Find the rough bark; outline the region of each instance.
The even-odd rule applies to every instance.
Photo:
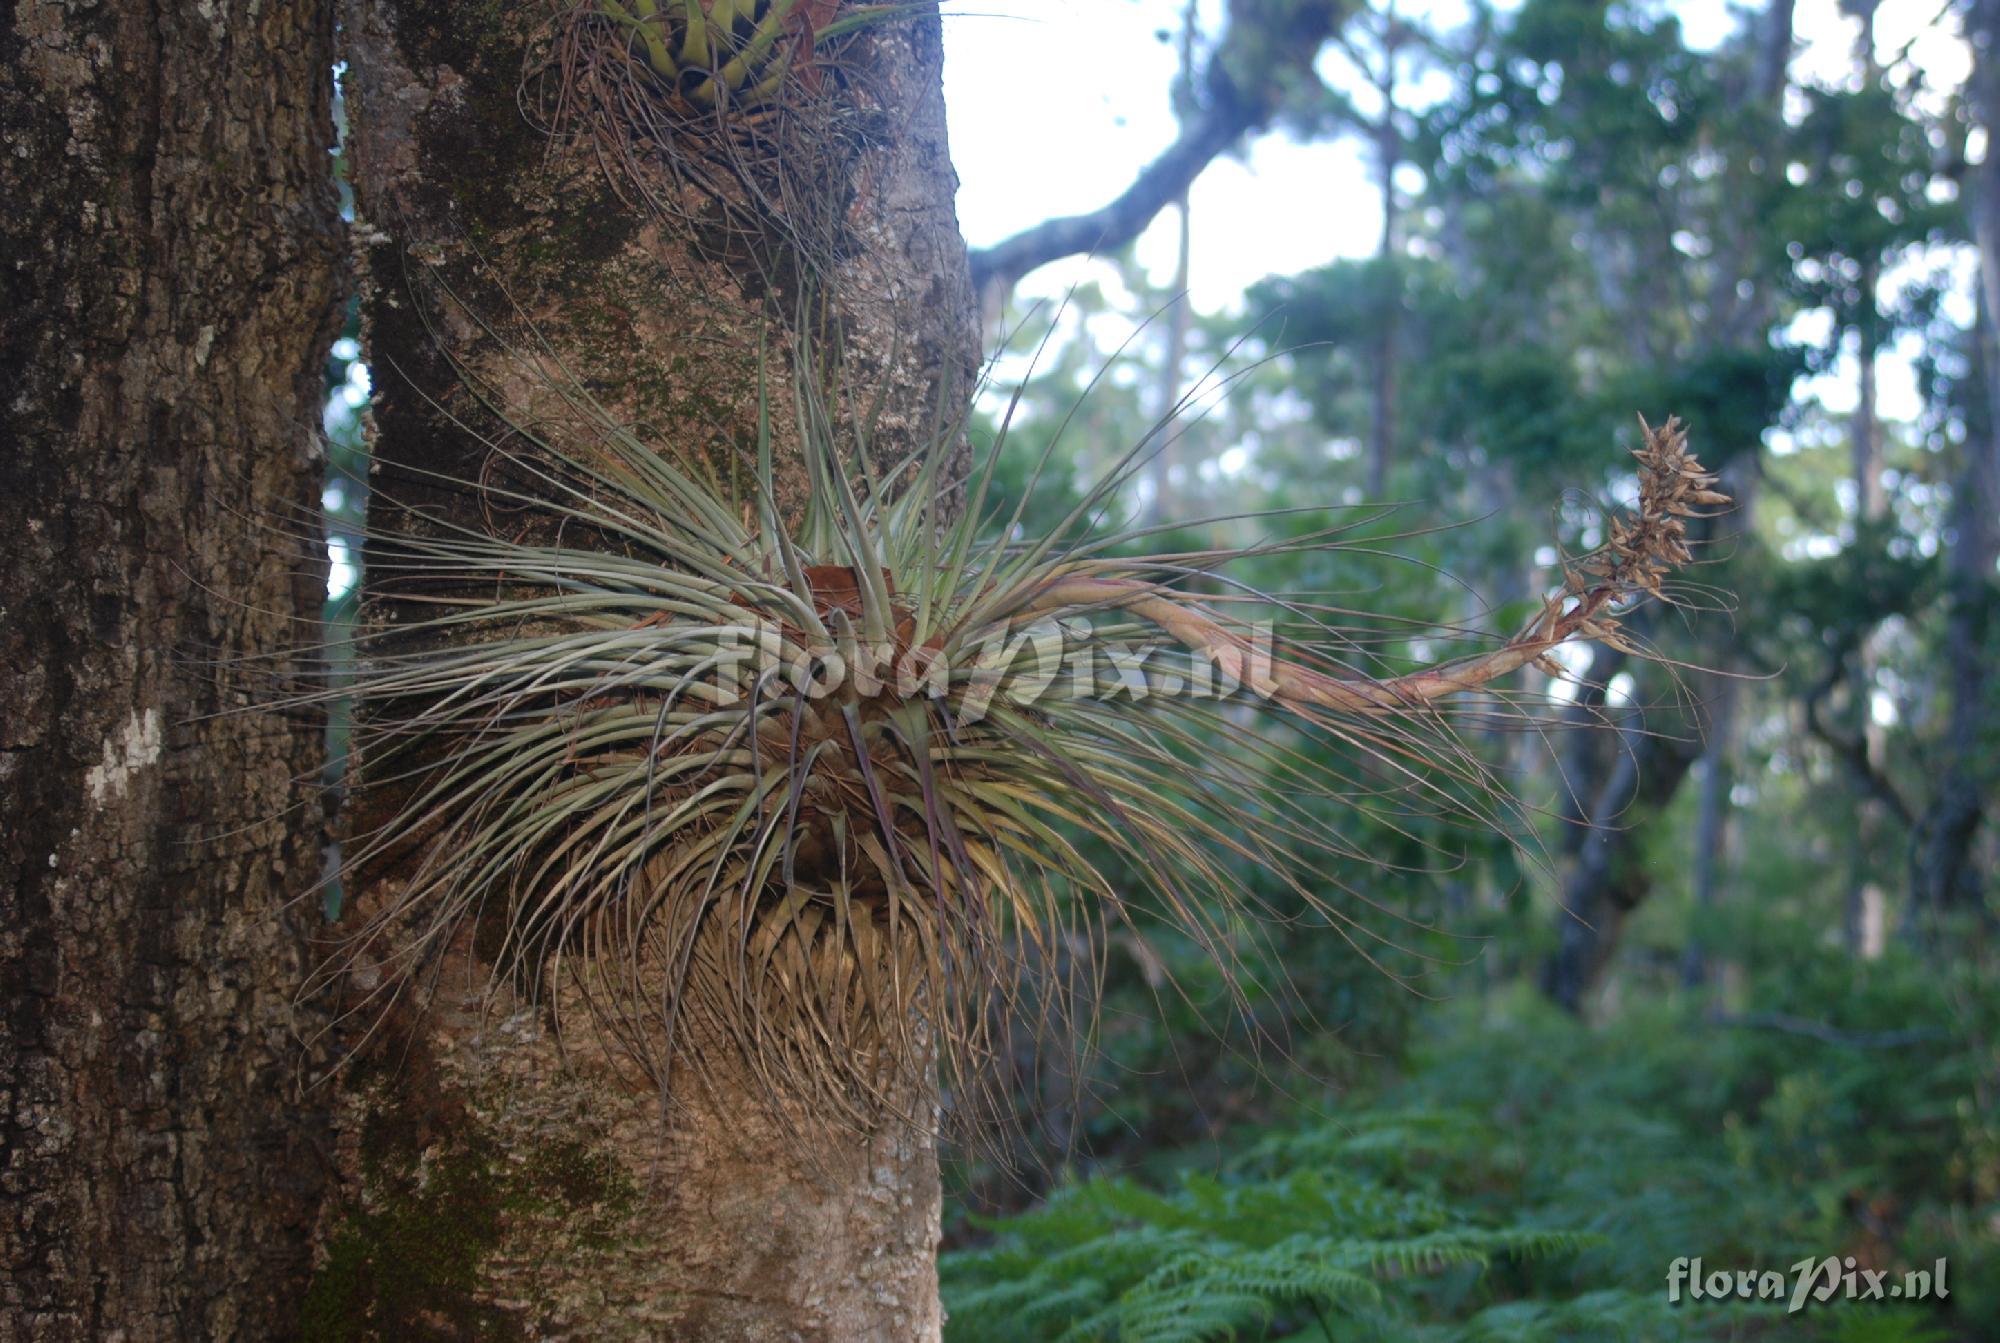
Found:
[[[102,5],[0,5],[0,585],[0,1219],[0,1337],[28,1340],[279,1339],[294,1334],[315,1216],[329,1181],[323,1091],[310,1089],[293,1000],[305,973],[322,818],[311,787],[323,748],[316,723],[245,711],[280,653],[311,638],[326,572],[309,536],[320,484],[314,437],[323,361],[340,305],[340,224],[329,166],[332,15],[319,4],[225,0],[196,7],[122,0]]]
[[[962,406],[977,366],[976,318],[944,132],[936,13],[866,30],[846,49],[832,95],[841,127],[838,146],[777,131],[735,142],[740,167],[758,173],[757,154],[810,155],[812,180],[780,159],[761,165],[832,211],[802,224],[724,169],[705,192],[663,167],[659,142],[632,134],[627,157],[605,156],[579,97],[553,137],[521,114],[552,107],[546,17],[457,0],[423,4],[353,0],[344,13],[357,187],[369,245],[364,309],[376,379],[377,499],[428,505],[462,520],[478,517],[476,496],[427,487],[416,471],[475,478],[485,449],[450,417],[478,419],[466,383],[484,383],[516,418],[537,418],[530,341],[664,452],[726,463],[754,429],[762,344],[782,441],[791,401],[785,352],[800,335],[839,348],[845,391],[864,406],[881,396],[874,450],[889,461],[928,434],[938,406]],[[459,1327],[589,1339],[925,1339],[941,1331],[934,1261],[941,1209],[926,1061],[911,1060],[897,1113],[808,1146],[798,1114],[769,1106],[724,1050],[708,1049],[698,1029],[680,1042],[702,1066],[678,1071],[667,1105],[584,1030],[555,1043],[535,1007],[477,1009],[487,970],[469,934],[457,948],[428,1007],[394,1022],[355,1096],[344,1153],[364,1184],[315,1293],[314,1311],[358,1335],[391,1336],[412,1311],[442,1309]],[[400,1236],[432,1234],[467,1228],[451,1272],[399,1297],[393,1268]],[[466,1174],[454,1187],[425,1177],[441,1160]],[[691,128],[665,151],[687,153],[709,132]],[[816,313],[810,334],[786,325],[805,306]],[[780,461],[780,494],[799,485]]]

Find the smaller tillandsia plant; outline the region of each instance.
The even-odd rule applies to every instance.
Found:
[[[356,743],[365,782],[395,800],[347,849],[349,870],[395,870],[388,902],[369,916],[336,966],[389,969],[382,992],[415,982],[457,932],[473,922],[497,978],[547,998],[559,1024],[581,1010],[660,1086],[672,1069],[711,1062],[718,1047],[773,1093],[865,1122],[904,1060],[934,1057],[961,1094],[977,1091],[996,1021],[1062,1011],[1069,986],[1045,973],[1056,944],[1099,946],[1106,923],[1159,923],[1195,940],[1226,967],[1253,897],[1240,887],[1239,864],[1267,869],[1303,912],[1370,957],[1391,939],[1330,898],[1344,870],[1369,864],[1329,816],[1405,805],[1489,827],[1506,804],[1504,792],[1454,739],[1439,703],[1542,658],[1570,638],[1619,638],[1618,613],[1686,560],[1684,519],[1723,501],[1674,422],[1646,431],[1639,507],[1568,575],[1521,634],[1478,656],[1379,679],[1348,663],[1352,650],[1311,602],[1230,588],[1225,566],[1250,556],[1340,544],[1337,530],[1247,548],[1129,557],[1146,533],[1093,530],[1097,515],[1153,446],[1134,444],[1048,536],[1020,536],[1024,499],[1008,514],[991,507],[992,461],[948,507],[955,426],[909,460],[877,464],[865,414],[838,425],[803,355],[794,359],[805,506],[788,525],[776,492],[776,435],[762,394],[753,485],[745,498],[614,424],[573,385],[551,389],[591,427],[586,447],[538,436],[528,425],[495,448],[514,484],[481,486],[509,509],[508,536],[437,524],[378,538],[373,579],[382,603],[360,644]],[[698,1021],[708,1059],[686,1047],[686,1025]]]
[[[695,220],[706,249],[741,255],[772,274],[808,274],[819,281],[847,245],[851,178],[874,134],[877,79],[900,65],[889,30],[925,7],[907,0],[855,4],[836,0],[580,0],[563,8],[523,79],[522,103],[558,144],[577,136],[589,143],[616,196],[649,214]],[[850,40],[877,29],[883,41],[864,50]]]
[[[708,109],[725,101],[740,109],[751,109],[773,98],[793,72],[812,79],[812,59],[819,45],[873,22],[904,13],[908,6],[899,4],[863,5],[833,17],[839,0],[622,0],[597,0],[595,12],[615,25],[630,43],[632,54],[680,97]]]

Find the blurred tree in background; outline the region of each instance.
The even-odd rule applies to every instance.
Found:
[[[2000,170],[1985,147],[2000,118],[2000,5],[1974,0],[1903,18],[1893,46],[1871,0],[1844,3],[1852,60],[1835,76],[1800,69],[1792,0],[1746,9],[1719,46],[1692,44],[1670,4],[1529,0],[1442,26],[1407,8],[1236,0],[1185,51],[1180,139],[1102,211],[1033,228],[974,257],[996,324],[1016,323],[1001,381],[1042,341],[1000,472],[1018,488],[1045,443],[1078,481],[1180,398],[1170,453],[1127,502],[1197,544],[1241,535],[1246,510],[1307,503],[1299,529],[1345,521],[1403,558],[1375,566],[1291,556],[1255,576],[1266,590],[1343,590],[1423,623],[1359,623],[1355,638],[1385,668],[1434,656],[1455,630],[1518,623],[1560,573],[1552,538],[1588,545],[1619,476],[1603,445],[1637,442],[1633,413],[1680,414],[1740,505],[1707,531],[1692,620],[1665,609],[1640,629],[1660,661],[1600,646],[1465,735],[1538,811],[1509,837],[1385,827],[1355,840],[1383,869],[1330,875],[1415,925],[1386,975],[1306,926],[1245,933],[1265,1038],[1211,1029],[1222,993],[1190,950],[1113,946],[1091,1064],[1018,1062],[1022,1106],[1063,1161],[965,1159],[946,1285],[955,1338],[1675,1338],[1980,1339],[2000,1336],[2000,1009],[1991,905],[2000,798],[2000,413],[1993,314],[2000,309]],[[1237,313],[1196,314],[1176,340],[1175,302],[1134,260],[1130,243],[1211,159],[1266,131],[1355,141],[1373,163],[1384,223],[1375,255],[1262,282]],[[1834,1254],[1879,1271],[1951,1263],[1947,1300],[1784,1311],[1783,1303],[1666,1305],[1667,1267],[1684,1254],[1736,1270]],[[1041,262],[1090,249],[1105,263],[1057,309],[1005,302],[1012,285]],[[1963,42],[1971,77],[1926,63],[1914,34]],[[1883,396],[1891,362],[1917,398]]]

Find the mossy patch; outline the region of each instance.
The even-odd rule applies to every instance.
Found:
[[[469,1111],[455,1114],[444,1131],[414,1102],[383,1103],[384,1090],[369,1088],[375,1095],[361,1138],[361,1196],[329,1239],[324,1259],[304,1299],[300,1333],[307,1343],[360,1343],[364,1340],[411,1340],[417,1343],[506,1343],[528,1337],[519,1314],[480,1298],[481,1267],[521,1223],[536,1229],[554,1224],[586,1250],[609,1248],[633,1205],[636,1190],[613,1155],[574,1138],[513,1151]]]

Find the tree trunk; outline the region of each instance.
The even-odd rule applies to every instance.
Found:
[[[1864,525],[1878,524],[1886,517],[1888,505],[1881,470],[1881,429],[1878,411],[1878,366],[1880,317],[1875,300],[1880,267],[1872,261],[1862,267],[1863,306],[1858,331],[1859,361],[1858,402],[1851,430],[1852,476],[1860,519]],[[1870,881],[1868,858],[1882,820],[1880,806],[1863,791],[1856,799],[1844,918],[1850,952],[1866,955],[1871,905],[1879,902],[1882,894]],[[1860,715],[1860,732],[1867,765],[1878,772],[1886,750],[1886,734],[1871,712],[1877,662],[1871,638],[1865,636],[1855,654],[1854,695]],[[1880,76],[1873,60],[1872,29],[1865,20],[1858,40],[1864,79],[1871,82]]]
[[[324,1089],[310,1088],[295,1001],[306,967],[323,820],[313,787],[324,746],[315,722],[247,712],[285,650],[309,642],[324,594],[324,559],[309,533],[320,487],[315,438],[323,363],[339,309],[342,239],[330,162],[331,12],[307,2],[220,0],[199,7],[121,0],[105,5],[6,5],[0,20],[0,536],[0,1003],[0,1337],[28,1340],[280,1339],[295,1334],[314,1222],[329,1179]]]
[[[726,463],[754,432],[760,382],[767,382],[782,454],[792,402],[786,353],[798,339],[837,349],[845,392],[864,408],[881,397],[872,450],[888,462],[925,439],[938,408],[962,409],[977,366],[977,322],[944,133],[939,18],[931,11],[862,31],[821,86],[841,126],[764,113],[729,137],[711,120],[677,123],[663,101],[650,131],[630,125],[633,106],[594,101],[618,69],[565,67],[544,11],[457,2],[394,4],[350,0],[345,19],[358,197],[372,247],[364,311],[376,381],[377,498],[488,526],[475,493],[434,489],[419,472],[476,480],[485,449],[459,422],[479,423],[468,383],[482,383],[517,420],[537,415],[534,362],[554,363],[662,452]],[[586,1031],[565,1032],[560,1053],[538,1008],[510,1000],[480,1010],[489,968],[469,931],[455,947],[428,1008],[401,1016],[363,1071],[344,1146],[364,1185],[315,1289],[314,1316],[385,1338],[441,1313],[466,1334],[485,1328],[589,1339],[926,1339],[942,1329],[934,1263],[941,1209],[929,1061],[907,1060],[893,1108],[859,1130],[806,1138],[824,1124],[767,1100],[727,1052],[692,1032],[665,1102]],[[415,1289],[396,1272],[402,1238],[457,1237],[454,1257]],[[549,23],[593,22],[586,8]],[[797,493],[780,462],[780,494]]]
[[[1399,214],[1394,177],[1402,159],[1403,144],[1396,122],[1396,72],[1402,32],[1394,17],[1385,17],[1381,37],[1382,65],[1375,85],[1383,104],[1374,133],[1383,218],[1374,270],[1380,299],[1372,373],[1370,442],[1367,471],[1367,498],[1376,501],[1386,500],[1395,447],[1397,358],[1402,301],[1400,258],[1397,251]]]
[[[1883,518],[1888,507],[1881,475],[1881,434],[1878,410],[1879,315],[1875,311],[1874,297],[1879,268],[1873,263],[1863,266],[1862,286],[1866,305],[1859,332],[1858,402],[1851,428],[1852,476],[1857,493],[1857,508],[1861,517],[1871,521]]]
[[[1694,926],[1683,956],[1682,983],[1692,986],[1706,982],[1710,973],[1704,928],[1717,904],[1726,880],[1729,815],[1734,776],[1732,765],[1739,686],[1727,679],[1715,678],[1714,696],[1709,705],[1707,748],[1702,760],[1696,829],[1691,859]]]
[[[1617,945],[1624,921],[1650,894],[1653,879],[1631,839],[1640,820],[1656,814],[1670,800],[1701,751],[1695,736],[1648,728],[1642,720],[1626,731],[1613,770],[1591,805],[1590,825],[1564,887],[1557,948],[1542,967],[1542,990],[1551,1000],[1573,1014],[1583,1015]]]
[[[1913,920],[1953,907],[1984,906],[1974,848],[1994,784],[1991,700],[1994,632],[2000,593],[1994,570],[2000,559],[2000,166],[1990,158],[1971,174],[1966,195],[1981,264],[1978,338],[1988,409],[1986,432],[1967,435],[1962,466],[1954,483],[1946,553],[1947,607],[1945,645],[1951,699],[1940,784],[1910,835]],[[1967,86],[1977,118],[1991,136],[2000,125],[2000,2],[1981,0],[1967,14],[1976,62]]]
[[[1192,321],[1191,298],[1188,292],[1192,241],[1189,196],[1184,194],[1176,204],[1178,249],[1175,275],[1170,284],[1172,308],[1167,317],[1166,346],[1158,383],[1157,415],[1162,418],[1175,415],[1183,395],[1183,374]],[[1151,491],[1147,502],[1146,525],[1156,527],[1176,518],[1173,473],[1180,455],[1179,434],[1170,432],[1162,435],[1147,470]],[[1188,463],[1190,478],[1195,464]]]
[[[1183,373],[1192,321],[1192,301],[1189,292],[1192,239],[1191,182],[1174,203],[1177,229],[1177,255],[1174,275],[1169,285],[1171,307],[1167,320],[1165,354],[1160,367],[1156,415],[1162,419],[1175,415],[1183,394]],[[1173,475],[1180,455],[1178,433],[1162,434],[1147,468],[1150,491],[1144,520],[1148,526],[1159,526],[1176,516]],[[1195,78],[1194,49],[1198,16],[1194,4],[1184,6],[1179,41],[1180,80],[1191,89]],[[1192,481],[1194,463],[1186,464]]]
[[[1730,712],[1711,723],[1684,716],[1679,722],[1650,725],[1667,737],[1624,733],[1616,753],[1586,746],[1564,760],[1565,784],[1590,824],[1564,843],[1568,864],[1562,908],[1558,913],[1559,944],[1541,969],[1544,992],[1569,1011],[1582,1012],[1615,949],[1624,918],[1651,892],[1635,841],[1645,824],[1665,808],[1704,750],[1718,761],[1728,756],[1738,712],[1732,698]],[[1786,87],[1794,36],[1794,0],[1770,0],[1762,13],[1755,76],[1743,93],[1748,104],[1775,112]],[[1717,558],[1729,556],[1750,532],[1758,468],[1754,455],[1724,463],[1722,488],[1734,497],[1735,507],[1696,531],[1699,541]],[[1765,286],[1740,297],[1733,283],[1723,290],[1704,338],[1714,346],[1760,346],[1773,319],[1774,294]],[[1747,272],[1739,258],[1748,257],[1759,221],[1745,215],[1722,241],[1725,259],[1715,271],[1731,278]],[[1703,830],[1720,836],[1727,831],[1729,803],[1726,766],[1703,771],[1714,789],[1705,797]],[[1691,651],[1689,661],[1730,672],[1733,650],[1711,644]],[[1695,683],[1701,701],[1713,705],[1724,692],[1720,676],[1703,676]],[[1601,648],[1596,662],[1614,672],[1623,662]],[[1692,969],[1702,953],[1692,948],[1685,969]],[[1716,868],[1711,866],[1703,882],[1712,884]],[[1565,805],[1565,819],[1574,819],[1574,807]],[[1719,852],[1710,852],[1705,861],[1719,862]],[[1698,439],[1705,426],[1691,426]],[[1652,356],[1641,348],[1641,363]]]

